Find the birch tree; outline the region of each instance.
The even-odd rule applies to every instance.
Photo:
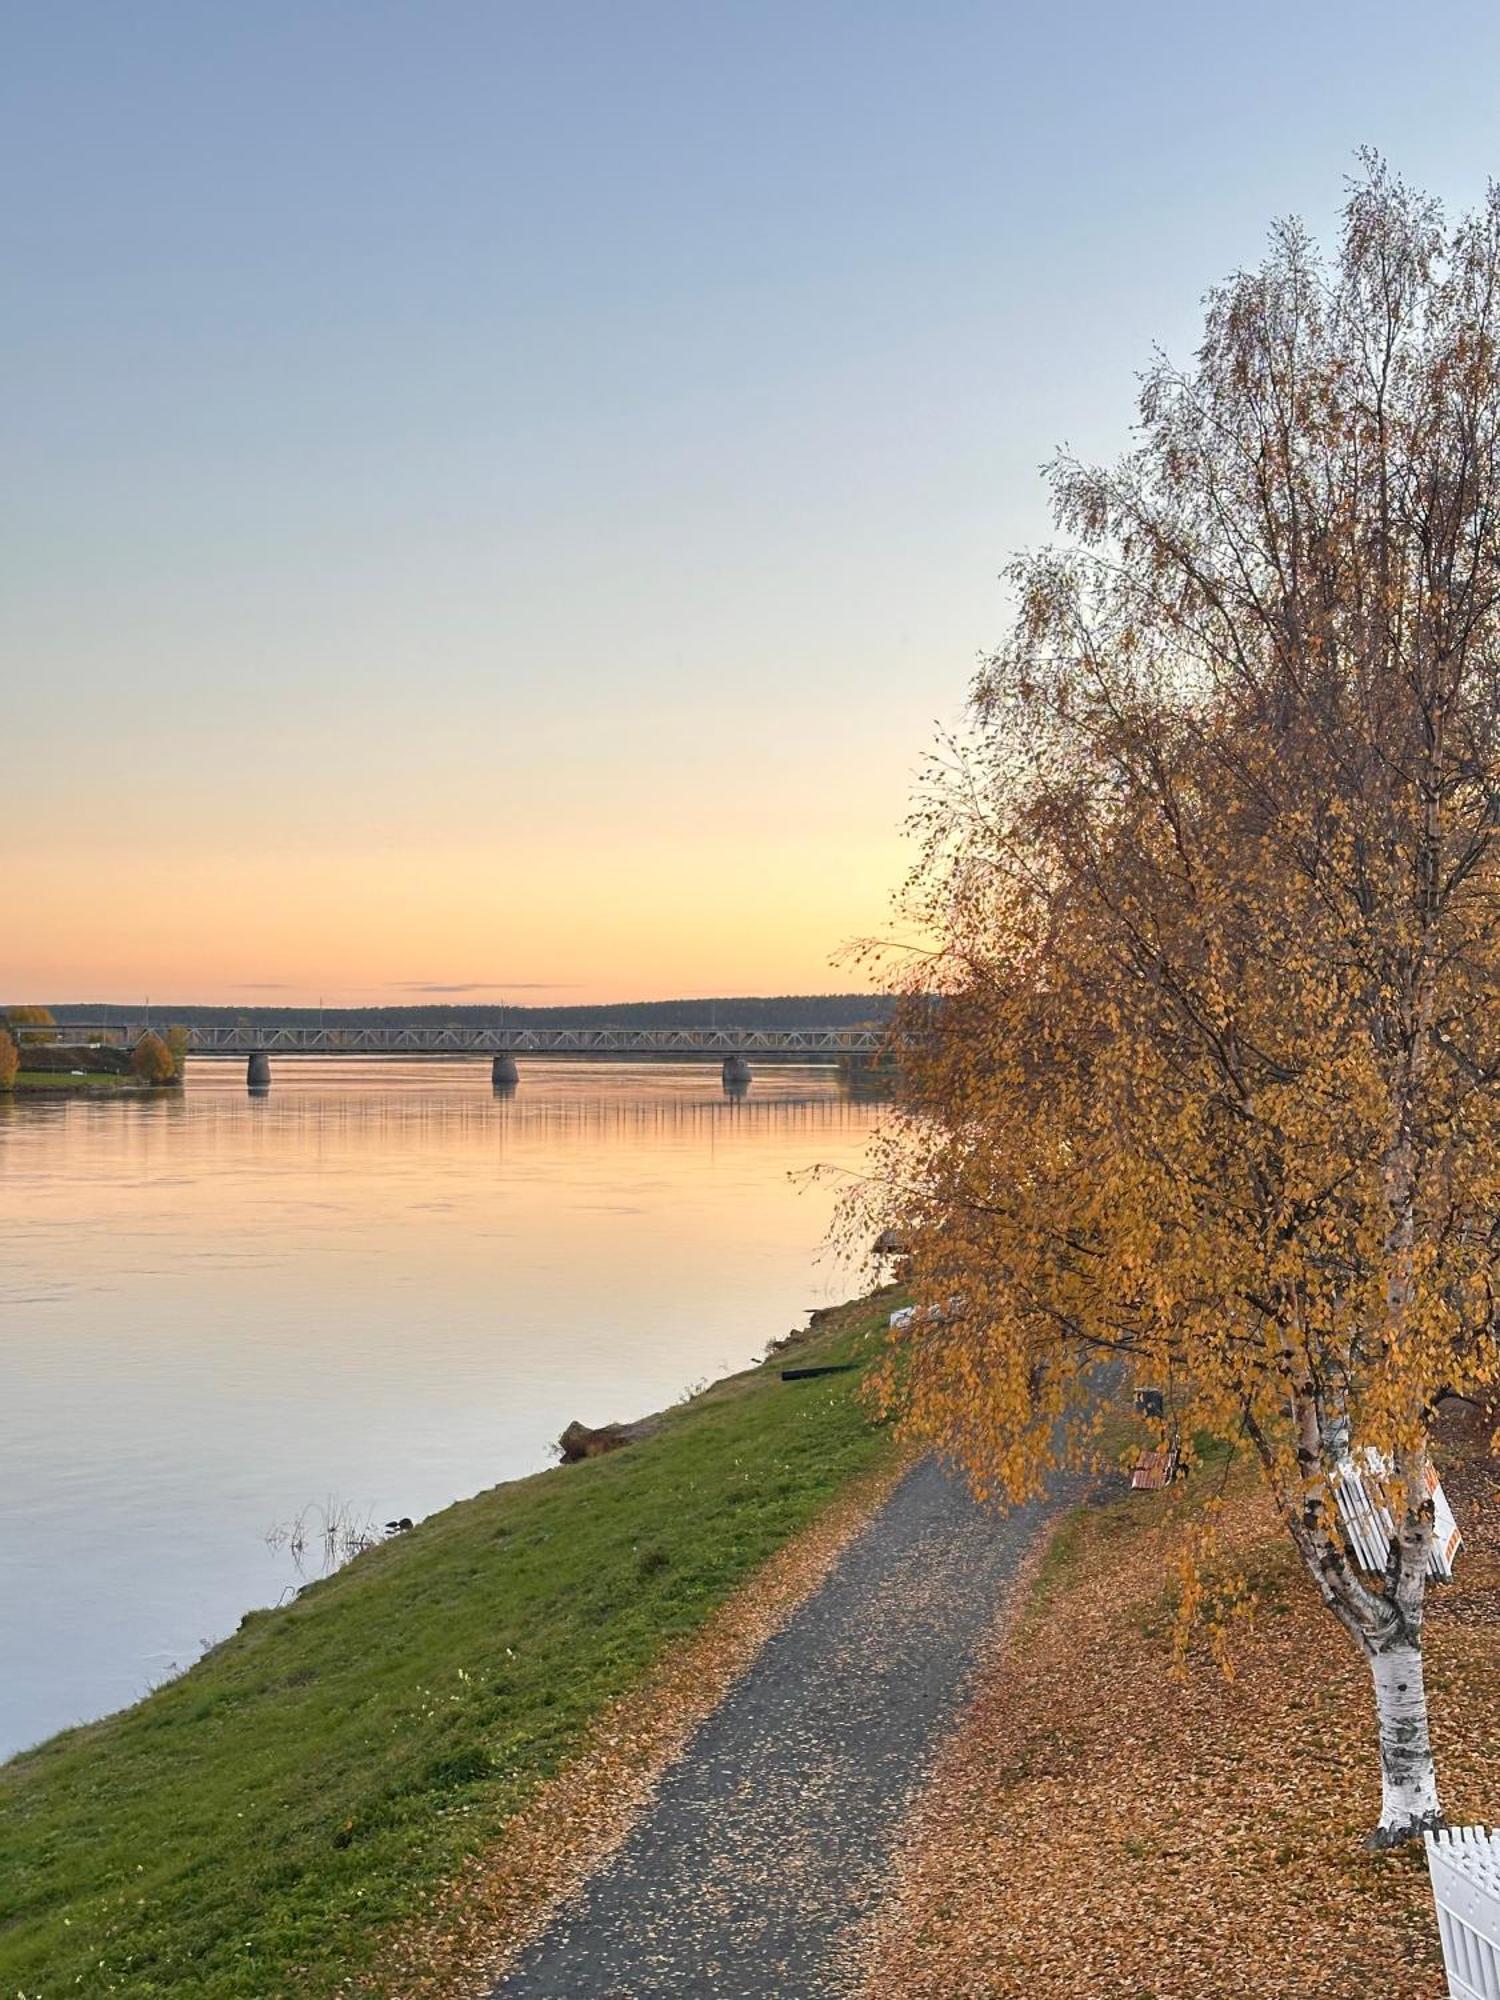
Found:
[[[941,948],[915,968],[899,1019],[906,1111],[880,1144],[879,1215],[909,1241],[918,1304],[884,1375],[908,1430],[959,1458],[980,1488],[1022,1496],[1082,1437],[1103,1371],[1164,1389],[1181,1432],[1246,1443],[1320,1599],[1371,1668],[1383,1801],[1375,1845],[1406,1840],[1439,1819],[1420,1647],[1434,1515],[1427,1487],[1431,1406],[1444,1389],[1482,1390],[1496,1379],[1495,1261],[1500,1242],[1500,899],[1495,834],[1500,815],[1500,193],[1454,226],[1371,157],[1350,195],[1336,252],[1325,258],[1297,225],[1277,228],[1264,263],[1209,294],[1202,347],[1186,369],[1158,360],[1143,380],[1135,449],[1108,469],[1062,457],[1049,471],[1063,545],[1016,564],[1017,624],[976,685],[973,743],[939,765],[917,815],[925,843],[913,901]],[[1362,1571],[1339,1533],[1334,1481],[1369,1451],[1389,1464],[1396,1528],[1383,1573]]]

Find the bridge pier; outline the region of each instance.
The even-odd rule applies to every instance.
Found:
[[[722,1066],[722,1080],[726,1090],[741,1091],[749,1087],[752,1077],[752,1073],[749,1063],[743,1055],[733,1054],[725,1057]]]
[[[263,1094],[269,1091],[271,1083],[271,1070],[268,1053],[262,1051],[255,1051],[248,1057],[247,1074],[247,1087],[253,1094]]]
[[[498,1054],[493,1057],[492,1068],[492,1086],[499,1091],[513,1089],[519,1081],[518,1067],[514,1057],[508,1054]]]

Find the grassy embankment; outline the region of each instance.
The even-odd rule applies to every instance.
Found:
[[[1058,1526],[1000,1656],[939,1765],[867,1965],[866,1999],[945,2000],[957,1993],[1007,2000],[1219,2000],[1250,1991],[1280,2000],[1437,2000],[1446,1991],[1422,1849],[1370,1855],[1361,1843],[1378,1816],[1380,1791],[1368,1673],[1317,1598],[1242,1454],[1226,1469],[1222,1452],[1176,1492],[1126,1496],[1077,1510]],[[1457,1823],[1500,1821],[1500,1679],[1494,1652],[1500,1617],[1500,1464],[1491,1454],[1488,1423],[1448,1416],[1440,1435],[1444,1482],[1467,1539],[1453,1582],[1433,1587],[1424,1636],[1434,1739],[1448,1814]],[[1248,1587],[1254,1612],[1230,1627],[1231,1680],[1197,1643],[1182,1674],[1174,1670],[1172,1555],[1184,1524],[1222,1493],[1221,1554],[1210,1575],[1214,1591]]]
[[[90,1046],[68,1046],[22,1041],[20,1053],[22,1065],[8,1090],[0,1088],[0,1102],[8,1095],[157,1095],[178,1087],[180,1078],[166,1084],[153,1084],[133,1073],[128,1050]]]
[[[765,1560],[890,1448],[864,1418],[853,1372],[783,1385],[776,1357],[672,1410],[657,1435],[609,1456],[492,1489],[373,1549],[284,1608],[259,1612],[185,1675],[118,1716],[68,1733],[0,1768],[0,1991],[45,2000],[71,1993],[194,1996],[325,1996],[375,1956],[391,1926],[420,1916],[435,1885],[502,1836],[507,1823],[585,1740],[589,1724],[703,1623]],[[891,1301],[845,1307],[793,1351],[797,1363],[872,1356]]]

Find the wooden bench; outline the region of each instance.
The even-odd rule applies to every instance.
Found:
[[[1146,1491],[1162,1490],[1171,1484],[1177,1473],[1179,1457],[1179,1448],[1175,1441],[1156,1447],[1143,1449],[1138,1455],[1131,1477],[1131,1490]]]

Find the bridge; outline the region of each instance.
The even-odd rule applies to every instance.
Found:
[[[185,1029],[189,1055],[246,1060],[249,1087],[259,1090],[270,1087],[271,1057],[469,1056],[491,1058],[493,1084],[504,1089],[519,1081],[518,1057],[609,1060],[720,1060],[724,1083],[732,1088],[750,1083],[752,1056],[777,1062],[870,1063],[885,1045],[885,1030],[879,1026],[778,1029],[723,1025],[651,1028],[612,1026],[564,1027],[486,1026],[311,1026],[264,1022],[253,1025],[230,1023],[196,1024]],[[151,1023],[139,1021],[108,1024],[60,1022],[46,1033],[64,1044],[132,1047],[151,1031]]]

